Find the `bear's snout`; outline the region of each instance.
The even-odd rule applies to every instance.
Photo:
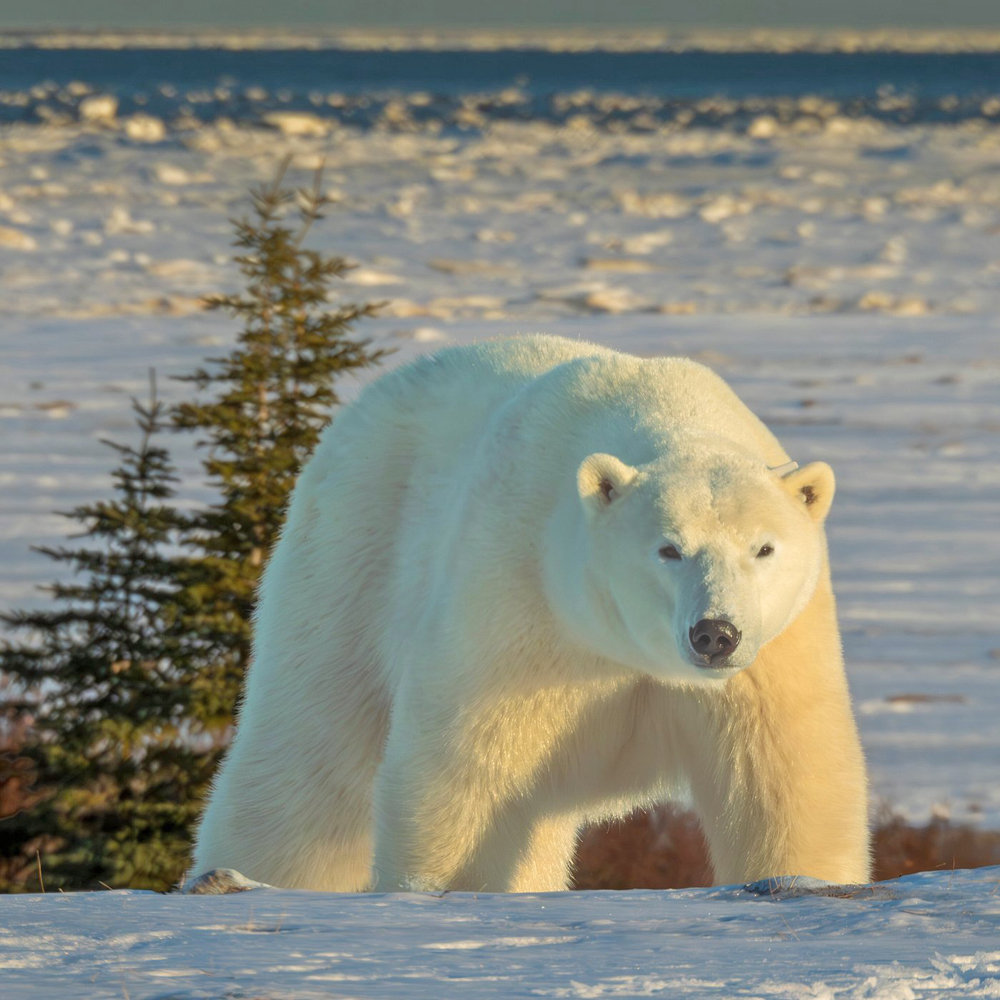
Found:
[[[717,666],[724,665],[740,643],[742,635],[733,623],[723,619],[702,619],[689,630],[689,637],[692,648],[696,654],[706,665]]]

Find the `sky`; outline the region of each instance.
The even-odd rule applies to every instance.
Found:
[[[154,4],[121,0],[0,0],[0,28],[47,27],[53,28],[218,26],[227,28],[273,26],[292,27],[305,25],[411,27],[619,26],[791,26],[860,28],[890,25],[912,27],[1000,27],[1000,0],[813,0],[501,0],[342,0],[174,0],[170,3]]]

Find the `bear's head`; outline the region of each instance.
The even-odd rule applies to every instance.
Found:
[[[578,466],[574,514],[562,510],[560,557],[572,566],[573,582],[562,581],[555,603],[577,638],[596,653],[665,679],[695,682],[728,677],[753,663],[761,647],[779,635],[807,605],[824,570],[826,547],[823,524],[835,492],[831,467],[822,462],[771,469],[745,453],[698,438],[653,462],[634,467],[607,453],[592,454]],[[553,573],[547,572],[551,596]]]

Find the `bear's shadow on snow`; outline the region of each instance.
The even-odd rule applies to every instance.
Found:
[[[778,876],[764,879],[745,884],[740,891],[756,896],[774,900],[818,896],[863,900],[873,898],[897,898],[898,894],[888,887],[876,884],[841,885],[806,876]]]

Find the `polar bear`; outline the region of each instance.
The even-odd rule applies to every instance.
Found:
[[[583,342],[536,336],[442,350],[376,380],[330,426],[296,485],[283,534],[265,571],[238,728],[199,827],[192,872],[228,867],[272,885],[342,891],[379,890],[548,891],[566,889],[579,827],[686,792],[702,818],[717,881],[725,884],[793,873],[853,884],[870,878],[865,768],[845,680],[823,525],[834,491],[833,473],[823,462],[797,469],[776,439],[720,378],[701,365],[682,358],[641,359]]]

